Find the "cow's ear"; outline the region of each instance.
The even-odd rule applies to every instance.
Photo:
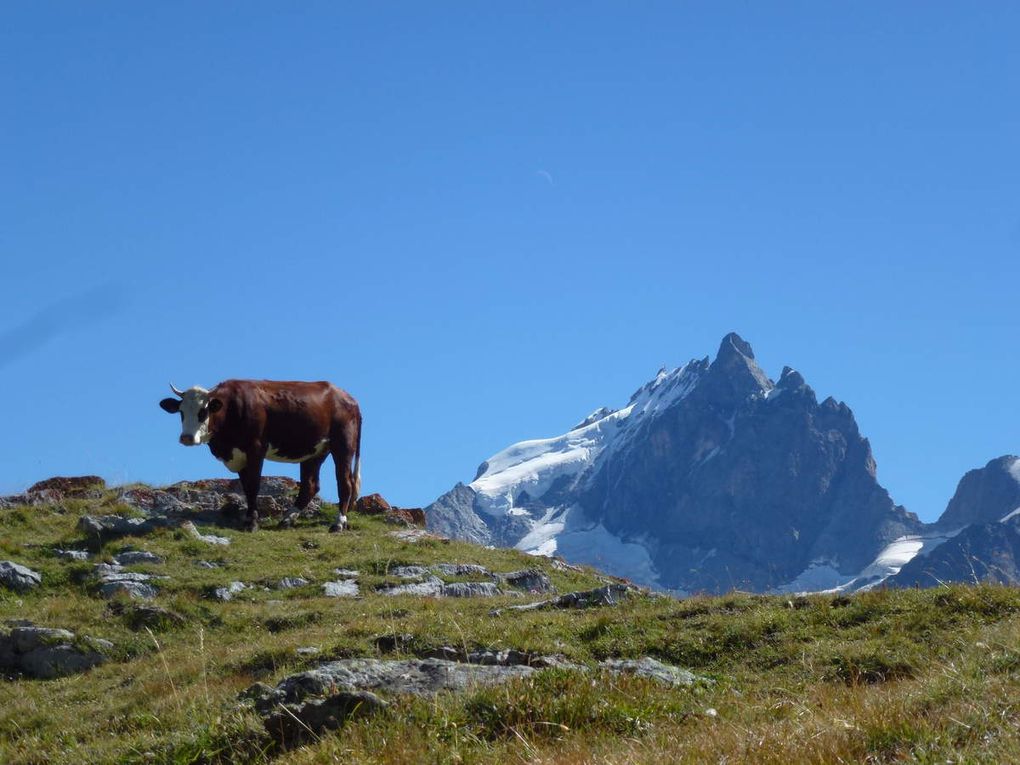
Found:
[[[179,411],[181,402],[179,400],[172,398],[165,398],[159,402],[159,406],[167,412],[170,413],[176,413]]]
[[[214,413],[220,410],[223,406],[223,402],[219,399],[214,398],[209,401],[208,408],[209,413]]]

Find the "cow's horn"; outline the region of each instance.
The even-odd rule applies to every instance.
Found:
[[[171,390],[179,397],[183,398],[183,391],[179,390],[174,386],[172,382],[171,381],[170,386]]]

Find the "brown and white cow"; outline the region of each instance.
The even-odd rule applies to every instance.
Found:
[[[185,391],[170,386],[179,399],[167,398],[160,401],[161,408],[170,413],[180,413],[182,421],[181,443],[187,446],[207,444],[213,455],[239,476],[247,501],[249,531],[258,528],[257,500],[264,460],[300,463],[300,489],[295,504],[298,511],[302,511],[319,491],[319,471],[327,456],[332,455],[336,472],[340,515],[329,531],[339,531],[347,525],[347,515],[360,490],[360,447],[362,418],[359,406],[351,395],[327,382],[296,382],[227,380],[208,390],[197,386]]]

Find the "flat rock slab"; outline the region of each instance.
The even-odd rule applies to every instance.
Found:
[[[277,582],[277,589],[290,589],[308,586],[309,581],[301,577],[286,577]]]
[[[528,666],[504,666],[461,663],[439,659],[388,660],[366,659],[347,659],[324,664],[313,670],[292,675],[281,681],[274,690],[273,698],[290,703],[301,702],[306,696],[322,696],[334,689],[378,691],[396,695],[403,694],[430,696],[443,691],[464,691],[474,687],[498,684],[514,678],[525,677],[537,670]]]
[[[404,565],[391,568],[388,572],[391,575],[404,579],[418,579],[424,577],[430,573],[427,567],[419,565]]]
[[[378,592],[383,595],[390,596],[409,595],[423,597],[440,597],[443,595],[444,585],[443,581],[436,577],[431,577],[421,582],[390,586],[379,589]]]
[[[663,684],[678,687],[690,686],[699,681],[708,681],[707,678],[700,677],[687,670],[663,663],[648,656],[637,660],[627,659],[609,659],[599,663],[601,668],[614,674],[629,675],[651,679]]]
[[[470,576],[477,577],[481,579],[494,579],[498,577],[485,567],[476,564],[454,563],[439,563],[431,567],[433,571],[444,576],[468,577]]]
[[[39,586],[42,580],[41,574],[27,567],[11,561],[0,561],[0,585],[17,592],[26,592]]]
[[[88,537],[102,540],[120,536],[148,534],[161,527],[169,525],[165,516],[153,516],[146,518],[130,518],[117,515],[108,515],[100,516],[84,515],[79,519],[78,528]]]
[[[502,594],[500,590],[496,584],[492,582],[459,582],[444,584],[441,591],[442,597],[455,597],[459,598],[480,597],[494,597]]]
[[[87,551],[58,549],[54,549],[54,554],[59,558],[70,560],[85,561],[89,559],[90,555]]]
[[[359,597],[359,587],[355,579],[347,579],[342,581],[327,582],[322,585],[324,596],[336,598]]]
[[[113,556],[114,565],[123,566],[141,564],[162,564],[165,562],[163,558],[153,553],[146,551],[131,550],[125,551]]]
[[[521,612],[553,608],[569,609],[578,608],[586,608],[615,605],[636,591],[636,587],[620,584],[610,584],[603,587],[588,591],[580,591],[565,594],[556,598],[518,606],[511,606],[501,609],[495,609],[490,613],[495,617],[507,612]]]
[[[149,600],[155,598],[158,593],[157,588],[151,583],[155,580],[168,578],[166,577],[158,577],[150,574],[121,571],[119,566],[110,566],[106,564],[97,564],[96,569],[100,576],[99,593],[103,598],[111,599],[119,595],[125,595],[133,599]]]

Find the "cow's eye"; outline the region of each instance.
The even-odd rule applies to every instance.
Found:
[[[199,410],[198,414],[198,418],[200,422],[204,422],[208,415],[208,407],[204,407]]]

